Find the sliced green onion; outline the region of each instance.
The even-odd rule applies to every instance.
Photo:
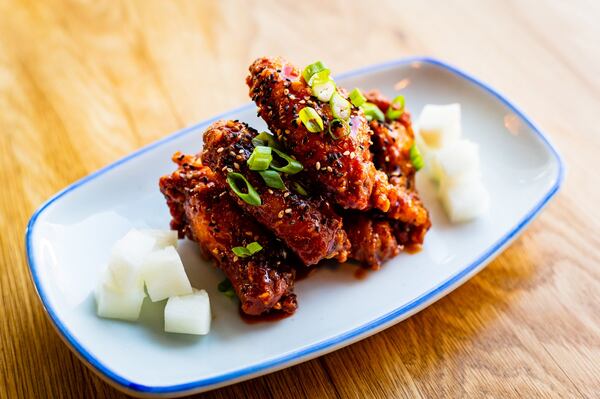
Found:
[[[227,278],[220,283],[218,285],[218,290],[223,293],[226,297],[232,298],[236,296],[235,292],[231,283]]]
[[[280,172],[290,174],[294,174],[300,172],[303,168],[302,164],[296,160],[292,158],[286,154],[276,149],[272,149],[275,155],[271,163],[270,168]]]
[[[275,170],[264,170],[258,172],[264,181],[267,186],[272,188],[279,189],[285,189],[285,185],[279,173]]]
[[[302,73],[302,75],[306,83],[310,85],[310,81],[313,76],[318,73],[323,71],[328,70],[325,66],[321,61],[316,62],[305,67],[305,68]]]
[[[348,136],[350,133],[351,129],[348,123],[344,120],[337,118],[335,118],[330,122],[328,130],[329,130],[329,133],[334,140],[337,140],[344,137]],[[336,135],[337,130],[341,127],[342,129],[343,127],[343,134],[341,135]],[[335,125],[339,125],[336,128]]]
[[[236,256],[244,258],[245,257],[251,256],[257,252],[258,252],[264,248],[257,242],[255,241],[244,247],[240,246],[232,248],[232,251]]]
[[[267,146],[262,146],[260,145],[255,147],[251,155],[247,161],[250,170],[257,171],[267,170],[272,160],[271,148]]]
[[[357,87],[350,92],[349,97],[350,100],[354,106],[359,107],[366,102],[366,98],[365,97]]]
[[[293,182],[292,185],[292,189],[296,192],[301,195],[306,196],[308,195],[308,193],[304,187],[299,183],[297,182]]]
[[[323,122],[321,117],[314,108],[310,107],[305,107],[299,111],[299,117],[302,122],[309,132],[313,132],[314,133],[322,131],[324,128]]]
[[[424,161],[422,157],[420,152],[415,144],[413,144],[410,149],[409,152],[411,162],[413,165],[416,171],[419,171],[424,165]]]
[[[231,283],[229,279],[226,278],[221,282],[218,284],[218,288],[219,292],[225,292],[233,288]]]
[[[252,140],[252,142],[254,146],[266,146],[279,149],[280,147],[278,142],[274,135],[268,132],[264,131],[256,135]]]
[[[337,92],[335,92],[331,98],[330,105],[334,118],[338,118],[340,119],[347,120],[350,116],[351,110],[351,106],[350,102]]]
[[[254,188],[246,179],[242,174],[234,172],[229,172],[227,176],[227,182],[231,188],[242,200],[251,205],[258,206],[262,204],[261,200],[259,195]],[[247,191],[246,193],[241,190],[237,185],[242,182],[244,183]]]
[[[385,118],[385,117],[382,111],[375,104],[367,102],[363,103],[360,107],[363,111],[368,121],[376,120],[384,122]]]
[[[391,120],[395,120],[399,118],[404,112],[405,105],[405,101],[404,96],[400,95],[393,100],[386,112],[387,119]]]
[[[336,86],[334,81],[328,77],[324,79],[317,78],[313,79],[313,84],[311,85],[312,89],[312,95],[318,99],[323,102],[328,102],[336,90]]]
[[[263,249],[263,247],[257,242],[255,241],[251,243],[247,245],[246,246],[246,250],[247,248],[249,252],[250,250],[251,255]]]

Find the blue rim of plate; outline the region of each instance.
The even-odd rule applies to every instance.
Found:
[[[31,217],[25,235],[27,258],[35,287],[45,309],[58,331],[77,354],[105,378],[128,390],[149,394],[170,394],[183,393],[197,389],[219,385],[225,385],[230,381],[238,381],[247,376],[266,372],[270,369],[279,369],[289,362],[297,363],[316,356],[320,352],[364,336],[412,311],[434,299],[491,259],[493,255],[511,241],[542,209],[558,191],[564,179],[565,165],[560,155],[545,134],[515,105],[496,90],[474,77],[451,65],[431,57],[407,57],[361,68],[336,76],[336,78],[346,78],[387,69],[392,67],[415,63],[423,63],[440,67],[459,76],[489,93],[522,119],[542,140],[556,159],[558,164],[558,174],[553,185],[540,202],[533,207],[517,225],[468,266],[433,289],[389,313],[361,326],[303,349],[241,369],[196,381],[168,386],[149,386],[132,382],[112,371],[98,360],[79,343],[48,304],[46,295],[40,283],[36,265],[32,250],[32,233],[39,215],[50,205],[63,196],[110,170],[150,150],[174,139],[196,131],[201,127],[228,116],[254,107],[253,103],[239,107],[197,124],[183,129],[146,146],[111,164],[79,180],[56,194],[44,203]]]

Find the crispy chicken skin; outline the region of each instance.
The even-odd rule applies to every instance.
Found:
[[[333,119],[329,104],[318,101],[311,97],[311,89],[300,75],[300,71],[285,60],[278,58],[260,58],[249,67],[250,73],[246,80],[250,90],[250,96],[258,106],[258,113],[265,120],[271,131],[275,132],[289,153],[293,154],[304,166],[310,179],[321,186],[337,204],[346,209],[365,210],[375,208],[387,213],[390,218],[400,220],[407,223],[422,224],[427,223],[428,216],[416,195],[400,186],[390,183],[387,175],[382,171],[377,171],[371,159],[371,154],[369,150],[371,130],[363,111],[359,108],[353,106],[349,122],[352,128],[349,135],[335,140],[328,133],[329,125]],[[323,119],[324,131],[319,133],[310,133],[298,119],[299,110],[307,106],[314,108]]]
[[[342,219],[332,208],[327,200],[314,195],[309,198],[288,189],[278,190],[268,188],[258,173],[248,170],[247,161],[254,148],[251,140],[258,133],[243,123],[235,121],[220,121],[213,124],[204,134],[204,148],[202,154],[202,162],[215,171],[215,180],[217,184],[227,190],[231,199],[242,209],[274,233],[295,253],[305,265],[313,265],[326,258],[335,258],[341,262],[346,260],[350,246],[346,233],[342,227]],[[248,204],[235,194],[225,180],[229,171],[241,173],[256,190],[261,198],[262,205],[258,206]],[[281,174],[286,187],[291,187],[291,178]]]
[[[293,313],[297,307],[296,298],[292,292],[295,275],[294,259],[280,242],[248,215],[243,212],[215,182],[215,176],[209,168],[202,165],[199,157],[177,153],[172,157],[179,167],[177,171],[160,179],[160,188],[166,199],[172,215],[171,227],[179,231],[180,236],[184,235],[199,243],[205,255],[213,258],[231,282],[241,302],[241,310],[248,315],[258,315],[275,312]],[[250,257],[242,258],[235,255],[231,249],[236,246],[244,246],[254,241],[260,243],[264,248]]]
[[[344,223],[346,227],[349,239],[352,244],[351,258],[359,262],[364,266],[374,269],[379,269],[382,262],[391,258],[399,254],[402,249],[395,236],[393,227],[391,221],[381,218],[375,218],[368,213],[348,211],[344,216]]]

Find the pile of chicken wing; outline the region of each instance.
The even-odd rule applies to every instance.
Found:
[[[277,313],[292,314],[298,306],[293,289],[296,273],[327,259],[345,262],[348,258],[372,269],[378,269],[382,262],[397,255],[404,249],[421,245],[430,226],[429,216],[415,188],[415,169],[410,154],[414,139],[409,112],[405,111],[394,120],[368,117],[362,107],[352,105],[344,123],[340,122],[329,102],[319,101],[300,70],[282,58],[265,58],[254,61],[246,81],[251,97],[272,133],[258,132],[243,122],[230,120],[215,121],[203,134],[203,151],[196,155],[174,154],[173,161],[179,166],[175,172],[160,179],[160,189],[167,201],[172,216],[171,227],[181,235],[198,242],[204,254],[213,259],[226,275],[241,303],[241,311],[249,316]],[[270,170],[258,170],[253,159],[257,146],[272,147]],[[316,133],[298,115],[306,106],[315,110],[323,126]],[[374,91],[364,94],[365,99],[384,113],[392,106],[391,101]],[[346,99],[349,93],[337,86],[335,91]]]

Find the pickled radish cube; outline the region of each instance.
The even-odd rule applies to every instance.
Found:
[[[430,173],[432,178],[437,181],[446,184],[453,184],[462,180],[470,180],[477,179],[481,176],[480,165],[479,149],[478,145],[468,140],[463,139],[455,142],[448,146],[436,151],[431,152],[430,165],[431,163]]]
[[[146,284],[146,288],[150,299],[154,302],[162,300],[172,296],[184,295],[192,293],[192,288],[179,255],[173,245],[166,248],[154,251],[147,255],[144,262],[142,273],[142,277]]]
[[[466,180],[459,183],[448,185],[443,183],[440,187],[439,196],[446,213],[451,222],[465,222],[474,219],[483,214],[488,210],[490,201],[489,195],[481,180]]]
[[[195,290],[192,294],[181,296],[176,296],[170,297],[166,304],[164,316],[165,322],[165,332],[202,335],[206,335],[210,331],[211,319],[211,313],[209,296],[205,290]]]
[[[136,229],[131,229],[123,238],[116,242],[112,249],[108,267],[115,289],[125,292],[134,288],[143,289],[143,281],[141,275],[141,268],[145,258],[154,248],[156,244],[156,239],[147,235]]]
[[[434,149],[443,147],[460,138],[461,134],[461,108],[459,103],[444,105],[439,105],[427,104],[422,110],[418,120],[418,133],[427,145]]]
[[[138,320],[142,305],[145,296],[144,289],[136,288],[126,291],[121,291],[117,289],[109,282],[101,280],[96,289],[95,294],[97,306],[97,315],[101,317],[119,319],[133,321]]]
[[[178,247],[178,235],[177,231],[171,230],[149,229],[139,230],[144,234],[155,239],[156,243],[154,249],[161,249],[165,248],[169,246]]]

